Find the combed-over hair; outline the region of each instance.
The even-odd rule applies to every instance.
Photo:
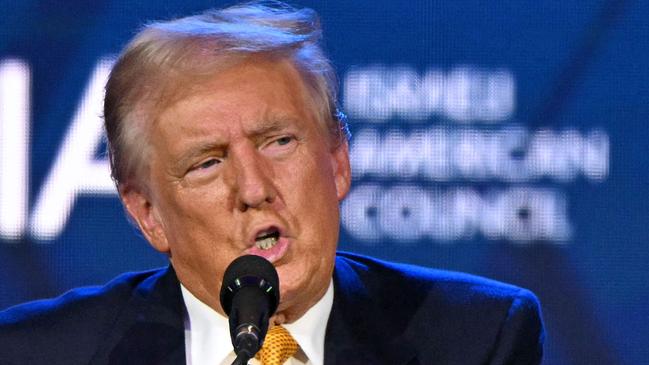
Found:
[[[344,115],[337,110],[337,91],[335,73],[319,44],[322,35],[318,15],[311,9],[296,9],[277,1],[248,3],[217,10],[209,10],[201,14],[164,22],[156,22],[146,25],[125,48],[114,67],[107,82],[104,106],[104,114],[112,176],[118,187],[128,181],[141,176],[148,168],[145,164],[148,144],[147,131],[156,117],[156,112],[163,103],[168,103],[185,89],[190,88],[208,76],[253,56],[289,58],[301,75],[317,108],[317,117],[326,127],[337,145],[348,137]]]

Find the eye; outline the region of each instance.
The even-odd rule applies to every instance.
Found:
[[[195,165],[192,169],[192,170],[196,170],[207,169],[211,167],[220,163],[221,161],[218,159],[213,158],[206,160],[197,165]]]
[[[289,136],[284,136],[279,138],[274,142],[281,146],[289,144],[294,138],[295,137]]]
[[[280,135],[271,137],[261,148],[264,154],[268,156],[279,157],[285,157],[289,155],[293,151],[297,148],[298,144],[297,143],[298,140],[295,135],[289,134],[284,135]]]

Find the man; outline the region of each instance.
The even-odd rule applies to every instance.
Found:
[[[125,49],[112,72],[106,90],[105,117],[113,176],[127,212],[153,247],[168,256],[171,264],[168,269],[125,275],[100,288],[75,290],[57,299],[19,306],[0,314],[0,363],[16,364],[230,364],[234,359],[226,318],[218,300],[223,274],[230,261],[244,254],[262,255],[277,268],[282,297],[276,314],[270,319],[272,329],[286,329],[297,343],[297,352],[290,355],[287,364],[534,364],[540,362],[543,332],[537,300],[529,291],[471,276],[387,263],[349,254],[336,255],[339,227],[339,204],[350,189],[351,176],[345,124],[337,110],[333,70],[317,44],[320,31],[315,13],[276,5],[246,4],[169,22],[149,24]]]

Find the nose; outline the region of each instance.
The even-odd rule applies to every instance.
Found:
[[[271,178],[272,174],[271,168],[255,148],[242,148],[232,153],[232,158],[234,173],[234,189],[237,209],[245,211],[251,208],[257,208],[267,203],[272,203],[277,195]]]

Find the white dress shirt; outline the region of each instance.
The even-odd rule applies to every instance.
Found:
[[[186,309],[184,325],[185,329],[185,339],[186,361],[187,365],[231,365],[236,357],[233,350],[230,337],[228,319],[217,312],[198,299],[181,284],[181,290]],[[333,303],[333,281],[331,281],[325,295],[299,319],[292,323],[282,325],[289,331],[300,347],[296,355],[287,360],[286,365],[323,365],[324,359],[324,345],[326,326]],[[254,365],[260,364],[255,358],[248,363]]]

